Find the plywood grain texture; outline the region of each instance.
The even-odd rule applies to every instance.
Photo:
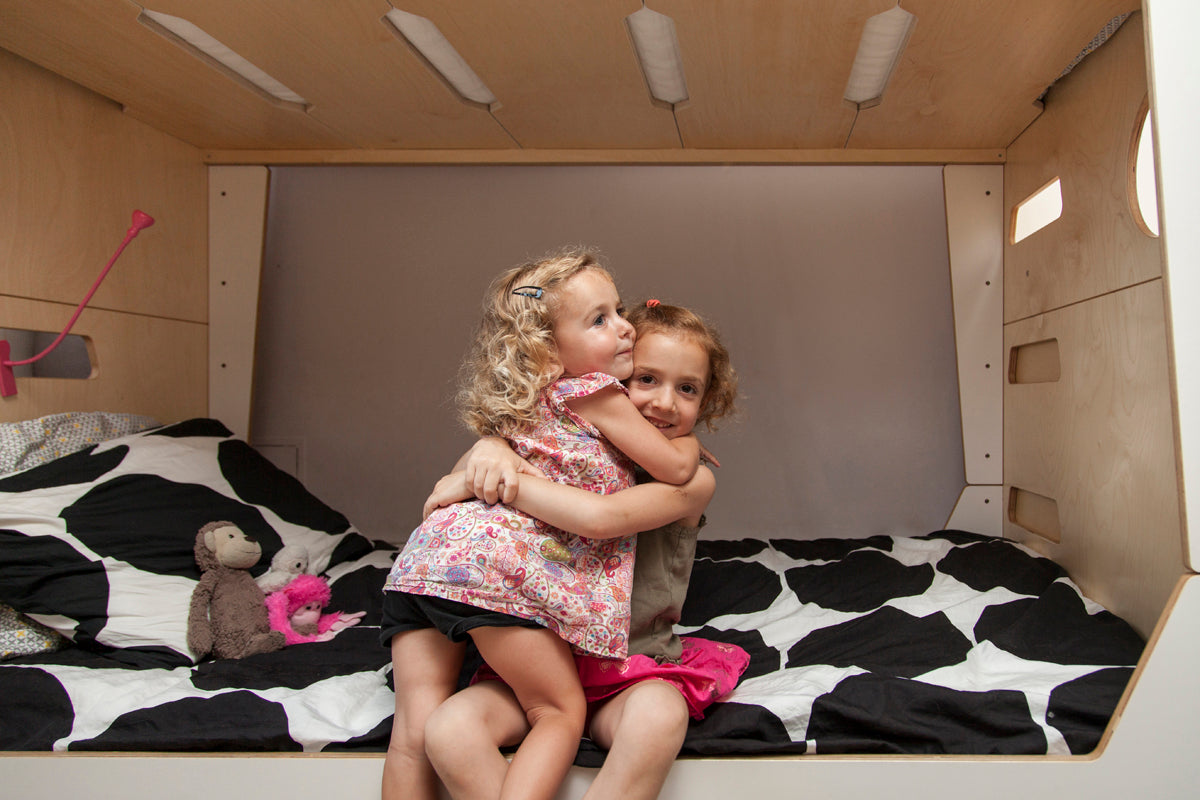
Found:
[[[1138,128],[1139,112],[1146,95],[1145,62],[1141,14],[1129,18],[1116,34],[1050,91],[1043,116],[1009,147],[1005,173],[1006,206],[1009,210],[1057,176],[1061,181],[1063,210],[1060,218],[1016,244],[1005,238],[1005,322],[1009,322],[1162,276],[1159,241],[1143,232],[1131,208],[1129,188],[1130,144]]]
[[[929,149],[1003,151],[1039,113],[1039,96],[1112,17],[1138,8],[1137,0],[1015,0],[963,3],[905,0],[919,21],[880,105],[860,113],[842,98],[865,20],[893,6],[895,0],[785,0],[689,2],[662,0],[651,8],[674,19],[690,98],[673,109],[651,100],[623,20],[643,5],[636,0],[565,0],[548,4],[513,0],[342,0],[338,2],[158,0],[147,7],[190,21],[300,95],[310,104],[305,112],[271,103],[136,21],[142,6],[129,0],[0,0],[0,45],[122,104],[129,114],[196,146],[213,150],[594,150]],[[491,110],[460,100],[381,20],[393,6],[431,20],[498,98]]]
[[[1057,381],[1005,385],[1005,502],[1014,488],[1052,500],[1057,504],[1060,543],[1048,542],[1006,519],[1005,536],[1025,543],[1063,564],[1087,595],[1129,620],[1144,636],[1151,631],[1182,571],[1181,532],[1161,281],[1154,281],[1005,326],[1005,349],[1054,338],[1058,343],[1062,373]]]
[[[132,241],[91,301],[94,307],[204,322],[207,314],[207,255],[206,171],[197,149],[123,115],[118,107],[96,94],[0,50],[0,198],[0,294],[78,304],[130,228],[134,208],[150,214],[157,222]]]
[[[72,331],[90,339],[93,352],[93,375],[90,379],[17,378],[17,394],[0,402],[0,420],[8,422],[37,418],[44,415],[75,411],[106,411],[147,415],[165,423],[207,415],[207,328],[205,324],[87,308]],[[54,331],[67,321],[72,308],[60,304],[0,296],[0,317],[8,327]]]

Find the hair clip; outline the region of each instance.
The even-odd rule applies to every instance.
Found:
[[[521,286],[513,290],[511,294],[537,299],[542,299],[545,290],[542,287],[534,286]]]
[[[660,301],[654,298],[647,300],[645,304],[647,308],[654,308],[660,305]]]

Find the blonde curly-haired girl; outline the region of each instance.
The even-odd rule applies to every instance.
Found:
[[[531,726],[504,779],[501,797],[551,798],[574,757],[584,723],[585,701],[571,651],[621,659],[627,654],[634,537],[588,539],[561,530],[511,508],[470,499],[436,510],[413,532],[387,578],[381,641],[391,646],[397,710],[384,771],[384,798],[435,798],[438,783],[425,752],[424,727],[431,712],[454,692],[468,637],[491,668],[511,687]],[[700,446],[693,435],[670,439],[642,416],[621,383],[633,373],[634,328],[627,322],[612,276],[586,251],[570,250],[504,272],[488,289],[460,400],[465,422],[478,433],[502,435],[517,452],[551,479],[604,495],[633,485],[633,462],[660,481],[675,484],[690,482],[699,467]]]

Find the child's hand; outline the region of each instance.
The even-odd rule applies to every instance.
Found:
[[[499,501],[509,505],[515,501],[519,483],[517,474],[526,474],[545,478],[544,473],[517,455],[503,438],[495,437],[484,437],[477,441],[467,453],[464,468],[464,481],[476,497],[489,504]]]
[[[439,479],[433,491],[425,501],[422,511],[422,519],[427,518],[435,509],[470,499],[475,497],[473,490],[465,483],[463,471],[458,471]]]
[[[700,446],[700,457],[701,463],[709,464],[719,468],[721,465],[715,455],[702,444]]]

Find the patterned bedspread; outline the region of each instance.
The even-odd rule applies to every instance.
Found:
[[[364,537],[347,521],[213,420],[195,420],[113,438],[0,478],[0,603],[54,631],[63,648],[0,661],[0,750],[228,751],[384,751],[394,703],[389,652],[377,642],[382,586],[396,547]],[[1016,544],[963,532],[943,531],[923,536],[800,540],[800,532],[781,531],[778,539],[701,540],[679,632],[738,644],[752,655],[738,688],[689,726],[685,755],[880,753],[959,754],[1081,754],[1096,748],[1145,644],[1126,623],[1083,597],[1061,567]],[[367,612],[361,623],[328,642],[302,644],[241,660],[197,661],[186,646],[186,610],[198,576],[191,549],[198,526],[213,519],[233,520],[260,539],[267,557],[287,544],[302,544],[333,589],[328,611]],[[584,740],[576,763],[595,766],[604,755]]]

